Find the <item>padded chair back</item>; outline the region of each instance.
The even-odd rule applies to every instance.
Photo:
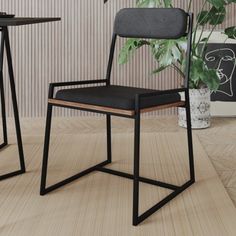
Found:
[[[120,37],[135,38],[143,38],[166,39],[176,39],[186,35],[187,28],[188,22],[188,17],[187,13],[183,10],[178,8],[126,8],[119,11],[116,16],[114,28],[114,33]]]

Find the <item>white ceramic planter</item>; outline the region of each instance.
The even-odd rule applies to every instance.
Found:
[[[189,93],[190,97],[191,117],[192,128],[195,129],[201,129],[210,127],[210,117],[211,119],[210,112],[210,90],[207,88],[204,88],[200,89],[190,89]],[[179,126],[187,128],[186,121],[186,112],[185,108],[178,108],[178,120]],[[184,94],[181,94],[181,100],[185,100],[185,98]]]

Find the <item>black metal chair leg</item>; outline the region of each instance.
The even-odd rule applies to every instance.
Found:
[[[133,189],[133,224],[134,226],[138,225],[139,209],[139,184],[140,178],[139,174],[140,164],[140,113],[138,113],[135,118],[135,122],[134,139],[134,170]]]
[[[187,91],[185,92],[186,102],[186,113],[187,131],[188,143],[189,159],[190,177],[190,178],[194,183],[195,181],[195,176],[194,163],[193,150],[192,135],[191,118],[191,114],[189,98],[189,91]]]
[[[41,180],[40,195],[44,195],[46,192],[45,193],[46,181],[47,174],[48,160],[49,146],[50,140],[51,126],[52,112],[53,106],[49,104],[48,105],[47,116],[46,121],[45,136],[44,145],[43,158],[42,169]]]
[[[13,109],[15,121],[16,132],[18,147],[20,162],[21,170],[24,174],[25,170],[25,166],[23,149],[21,131],[19,117],[19,115],[17,101],[15,86],[14,76],[12,63],[12,59],[10,46],[8,30],[7,28],[3,28],[5,39],[6,52],[7,56],[8,66],[10,81],[11,94],[12,96]]]
[[[81,172],[74,175],[55,184],[48,187],[46,187],[46,183],[48,164],[49,146],[50,142],[51,124],[52,114],[52,110],[53,106],[50,104],[48,104],[48,108],[46,122],[45,139],[44,143],[43,160],[42,167],[41,180],[40,191],[40,195],[44,195],[65,185],[70,183],[75,180],[94,171],[96,171],[98,167],[99,168],[104,166],[110,163],[109,160],[106,160]]]
[[[140,215],[139,214],[139,183],[141,179],[139,175],[140,165],[140,118],[139,101],[139,97],[136,98],[135,113],[136,113],[135,118],[134,144],[134,166],[133,185],[133,225],[136,226],[147,218],[166,204],[182,192],[189,187],[195,182],[194,167],[193,150],[192,137],[191,120],[191,116],[189,100],[189,94],[186,90],[186,104],[187,126],[188,145],[189,155],[190,178],[190,179],[180,187],[174,188],[172,193],[171,193],[159,202],[149,209]],[[130,178],[130,176],[126,176],[122,176]],[[104,169],[103,167],[99,169]]]
[[[106,119],[107,131],[107,159],[110,164],[112,161],[112,154],[111,139],[111,115],[106,115]]]

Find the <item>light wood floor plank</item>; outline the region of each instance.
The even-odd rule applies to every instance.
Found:
[[[102,235],[178,235],[182,236],[197,235],[236,235],[236,210],[197,136],[194,134],[194,148],[196,163],[196,173],[197,183],[149,218],[138,227],[131,226],[132,208],[132,181],[98,172],[90,174],[71,184],[43,197],[39,196],[40,172],[42,155],[43,135],[34,136],[32,131],[24,135],[24,145],[28,172],[24,175],[15,178],[0,182],[1,193],[0,198],[0,235],[7,236],[21,236],[30,235],[39,236],[48,235],[53,236],[76,235]],[[104,159],[105,155],[105,135],[101,132],[94,132],[90,134],[79,130],[75,131],[69,123],[59,130],[54,126],[50,151],[49,174],[49,184],[60,180]],[[151,177],[179,185],[188,179],[188,163],[185,132],[156,132],[143,132],[141,137],[142,143],[141,154],[142,176]],[[132,172],[133,158],[133,136],[130,132],[122,133],[117,129],[113,136],[113,162],[111,168],[128,172]],[[169,191],[164,189],[151,186],[141,183],[141,212],[165,196]],[[3,158],[0,162],[0,169],[10,167],[7,159]],[[1,157],[5,154],[12,156],[11,152],[17,153],[14,144],[11,151],[5,150],[0,153]],[[74,130],[72,134],[60,131],[68,129]],[[87,124],[76,124],[88,130]]]

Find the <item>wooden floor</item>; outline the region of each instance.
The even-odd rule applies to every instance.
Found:
[[[25,236],[41,236],[113,235],[178,235],[182,236],[199,235],[236,235],[236,209],[227,192],[230,188],[234,189],[235,181],[234,177],[236,166],[234,156],[236,145],[234,141],[236,137],[236,120],[216,119],[211,129],[198,131],[194,131],[194,151],[196,163],[196,174],[197,182],[174,200],[137,227],[132,227],[132,181],[102,173],[95,172],[71,184],[43,197],[39,196],[40,170],[41,166],[44,126],[44,120],[22,120],[23,139],[26,159],[27,173],[19,177],[0,182],[0,235]],[[104,119],[98,118],[85,119],[79,118],[65,119],[57,119],[53,126],[49,168],[49,184],[54,183],[87,167],[105,159],[105,137],[104,132],[105,124]],[[146,177],[154,178],[174,184],[180,184],[188,179],[188,167],[185,130],[177,127],[175,118],[166,118],[164,119],[145,119],[142,123],[141,174]],[[132,122],[125,119],[114,119],[113,124],[113,162],[110,167],[121,171],[132,172],[133,144]],[[0,172],[14,170],[17,166],[17,150],[13,134],[14,126],[10,121],[9,130],[11,145],[0,152]],[[154,204],[170,192],[161,188],[141,184],[141,206],[140,213]],[[234,199],[234,194],[229,195]]]

